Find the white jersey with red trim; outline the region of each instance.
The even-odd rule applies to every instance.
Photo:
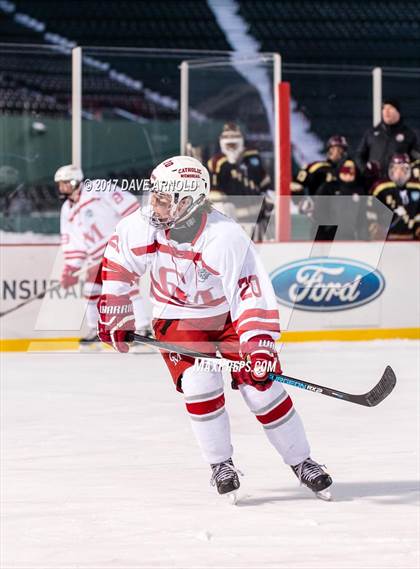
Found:
[[[189,243],[180,243],[170,239],[170,232],[157,229],[150,225],[140,210],[120,222],[106,249],[103,264],[103,294],[126,295],[134,278],[143,275],[149,268],[151,281],[150,291],[154,318],[167,319],[188,319],[214,316],[230,312],[234,326],[242,342],[259,333],[270,334],[275,340],[279,335],[279,316],[274,292],[269,278],[251,240],[236,222],[213,209],[210,213],[203,213],[201,225],[193,241]]]
[[[107,243],[120,219],[137,210],[140,204],[134,195],[116,188],[111,190],[108,184],[101,184],[106,180],[92,180],[89,191],[82,185],[79,199],[76,204],[67,199],[61,209],[60,226],[62,247],[66,264],[77,268],[81,266],[87,259],[100,262],[103,256]]]

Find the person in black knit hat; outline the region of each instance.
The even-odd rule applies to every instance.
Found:
[[[382,107],[382,121],[377,125],[368,129],[365,133],[357,149],[355,158],[358,167],[364,176],[366,181],[366,188],[371,187],[374,182],[379,179],[386,176],[388,167],[391,157],[395,154],[408,154],[412,161],[420,160],[420,142],[414,130],[408,127],[403,121],[401,107],[399,101],[395,99],[384,99]]]

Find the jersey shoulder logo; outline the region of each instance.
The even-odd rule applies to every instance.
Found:
[[[208,278],[210,276],[210,272],[203,268],[199,269],[198,269],[197,275],[200,282],[205,282]]]

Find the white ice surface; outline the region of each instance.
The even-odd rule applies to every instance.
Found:
[[[416,508],[419,453],[418,438],[418,368],[419,344],[412,340],[362,343],[288,344],[282,353],[286,373],[357,393],[371,388],[389,362],[399,377],[395,392],[377,408],[366,408],[296,389],[288,388],[306,424],[315,459],[325,463],[335,480],[333,503],[316,500],[309,491],[299,487],[290,469],[282,464],[237,392],[226,389],[235,449],[234,461],[244,472],[239,505],[230,507],[209,485],[210,472],[194,443],[181,397],[174,389],[159,355],[47,353],[2,354],[2,480],[1,569],[191,568],[408,569],[418,567],[418,512]]]

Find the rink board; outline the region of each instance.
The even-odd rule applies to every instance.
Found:
[[[420,266],[420,249],[417,243],[324,243],[298,242],[294,243],[273,243],[258,245],[258,249],[265,266],[275,284],[280,283],[279,301],[282,341],[361,340],[384,338],[419,338],[419,300],[418,289]],[[29,350],[34,340],[37,349],[73,349],[77,347],[77,339],[82,335],[85,309],[81,286],[77,285],[68,290],[47,294],[43,300],[37,300],[1,319],[1,349],[6,350]],[[63,260],[59,245],[42,243],[29,245],[1,245],[1,280],[2,310],[9,309],[55,283],[61,272]],[[303,282],[317,277],[321,288],[337,282],[341,298],[332,298],[331,304],[311,300],[303,290]],[[344,282],[346,270],[350,280],[358,277],[364,270],[366,274],[367,290],[362,293]],[[144,278],[141,287],[145,302],[151,310],[148,298],[148,278]],[[305,297],[302,302],[294,302],[293,290]],[[335,260],[335,265],[327,266],[330,259]]]

